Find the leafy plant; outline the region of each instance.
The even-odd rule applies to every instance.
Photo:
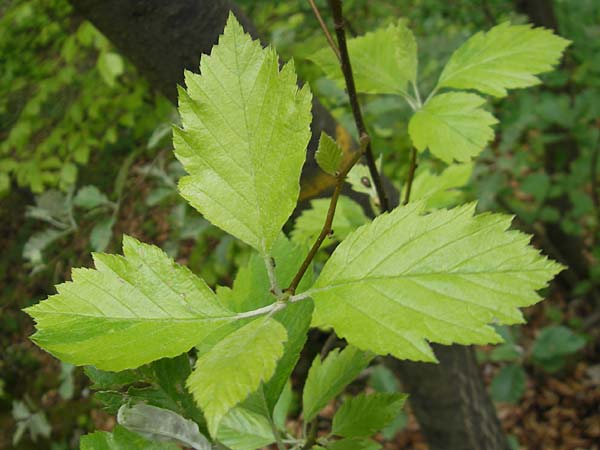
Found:
[[[323,224],[309,251],[301,238],[291,242],[281,231],[297,204],[300,174],[310,136],[311,93],[307,85],[298,89],[293,61],[280,68],[277,54],[246,35],[232,14],[217,45],[201,62],[201,75],[185,72],[186,89],[179,90],[182,127],[173,127],[174,152],[188,174],[179,180],[180,194],[209,221],[254,249],[247,265],[240,269],[231,287],[210,288],[205,281],[167,256],[162,250],[125,235],[122,255],[94,254],[95,269],[73,269],[72,281],[57,285],[58,294],[28,309],[39,329],[31,339],[52,354],[75,365],[88,365],[88,371],[123,426],[110,433],[95,433],[82,439],[82,448],[116,448],[131,440],[130,448],[150,446],[130,430],[204,449],[206,439],[236,450],[256,448],[276,442],[278,447],[343,449],[380,448],[369,436],[393,423],[406,397],[396,392],[364,394],[345,400],[334,415],[331,432],[319,436],[319,412],[339,395],[367,367],[374,356],[390,354],[398,358],[433,362],[437,361],[429,343],[487,344],[503,341],[491,323],[513,324],[524,321],[519,309],[541,300],[537,294],[562,267],[528,245],[529,236],[509,229],[512,217],[500,214],[476,214],[474,203],[441,210],[431,198],[440,193],[420,186],[418,202],[409,197],[415,179],[417,150],[413,154],[402,206],[392,209],[382,191],[381,179],[354,89],[350,61],[355,61],[357,90],[399,94],[415,110],[408,129],[418,152],[429,151],[446,163],[470,161],[492,137],[493,117],[481,108],[484,98],[470,92],[437,92],[450,86],[504,96],[506,89],[537,84],[536,74],[550,69],[568,42],[544,30],[506,24],[476,35],[455,52],[428,100],[422,103],[417,85],[416,40],[403,22],[346,43],[340,2],[331,1],[339,45],[316,57],[335,80],[344,78],[359,131],[360,150],[345,156],[332,139],[322,137],[317,160],[336,181]],[[367,159],[368,183],[361,176],[354,189],[367,188],[381,214],[372,221],[352,222],[317,275],[312,263],[335,222],[336,209],[345,178],[363,155]],[[332,330],[349,344],[314,359],[302,393],[304,427],[298,435],[287,429],[281,417],[288,380],[302,350],[310,327]],[[532,55],[525,45],[509,57],[497,42],[519,43],[525,41],[535,44]],[[327,58],[340,58],[342,71],[336,72]],[[483,74],[471,78],[469,67]],[[138,381],[147,383],[141,396]],[[157,442],[153,448],[171,448]]]

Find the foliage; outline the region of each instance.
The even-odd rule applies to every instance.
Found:
[[[374,354],[417,360],[436,361],[428,342],[472,344],[501,342],[491,323],[513,324],[523,321],[519,308],[538,302],[537,292],[562,268],[528,245],[529,236],[509,229],[511,217],[501,214],[475,214],[475,203],[437,210],[424,200],[398,207],[349,232],[332,253],[313,283],[311,257],[303,259],[302,245],[295,246],[281,232],[298,199],[300,173],[309,136],[311,90],[297,87],[293,62],[280,68],[276,52],[250,40],[232,14],[218,43],[201,63],[201,75],[186,73],[186,90],[180,89],[181,128],[173,128],[175,152],[188,174],[178,182],[182,196],[210,221],[254,249],[247,265],[238,272],[232,288],[218,287],[213,291],[205,281],[155,247],[124,236],[123,256],[94,253],[95,269],[73,269],[71,281],[57,286],[58,294],[26,310],[38,322],[34,342],[60,358],[77,365],[91,365],[88,371],[100,387],[127,386],[150,370],[154,390],[168,394],[161,401],[146,399],[156,408],[170,409],[184,420],[193,419],[212,442],[222,440],[235,450],[267,443],[263,432],[271,425],[271,441],[284,445],[273,414],[304,344],[309,326],[329,327],[348,340],[348,346],[313,361],[303,392],[304,431],[290,439],[295,448],[313,444],[330,449],[380,448],[369,436],[394,422],[405,396],[395,393],[363,395],[344,402],[334,417],[332,434],[317,439],[317,414],[366,368]],[[376,44],[365,53],[378,54],[380,36],[394,35],[394,59],[415,62],[406,74],[398,74],[397,92],[413,109],[417,127],[441,128],[430,108],[445,101],[468,98],[473,110],[462,110],[463,102],[448,102],[444,111],[460,119],[450,125],[468,135],[473,126],[479,132],[484,128],[485,139],[475,139],[469,153],[456,158],[458,143],[450,141],[449,154],[437,152],[430,142],[419,146],[419,131],[408,130],[417,147],[428,148],[445,162],[468,161],[482,151],[488,139],[490,115],[478,113],[474,125],[472,113],[482,102],[476,94],[433,92],[423,104],[416,81],[416,46],[411,32],[400,24],[350,42],[350,50]],[[119,427],[112,434],[96,433],[82,439],[82,445],[111,448],[131,438],[133,446],[151,445]],[[148,430],[159,410],[135,405],[147,400],[132,387],[126,390],[127,399],[148,421],[132,428]],[[181,365],[176,384],[159,378],[156,367],[176,356]],[[556,41],[531,76],[555,63],[566,43],[556,36]],[[121,389],[107,399],[120,409],[120,425],[131,426]],[[503,24],[488,33],[511,33],[522,29]],[[336,177],[338,189],[351,167],[347,161]],[[186,353],[194,349],[196,363],[190,371]],[[337,158],[320,158],[326,169],[332,169]],[[95,202],[87,188],[79,201]],[[365,422],[360,415],[370,410],[377,410]],[[504,88],[516,87],[505,80],[495,81]],[[387,92],[376,83],[369,92]],[[403,81],[410,81],[412,92],[404,90]],[[199,406],[203,418],[191,417]],[[189,406],[190,393],[197,406]],[[251,434],[258,423],[259,436]]]
[[[66,0],[27,0],[23,1],[10,1],[4,6],[0,24],[0,52],[3,56],[3,68],[0,81],[0,196],[9,192],[13,179],[17,186],[29,187],[34,193],[40,193],[49,188],[58,188],[65,192],[76,183],[79,168],[87,164],[94,153],[116,143],[119,137],[127,135],[129,140],[138,139],[151,131],[153,124],[166,114],[170,108],[164,99],[147,100],[150,95],[147,84],[139,80],[130,65],[118,54],[114,52],[108,40],[88,22],[81,22],[72,15],[72,8]]]

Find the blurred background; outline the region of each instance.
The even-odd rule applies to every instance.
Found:
[[[132,66],[93,25],[75,13],[67,0],[0,0],[0,448],[65,450],[78,447],[79,436],[95,429],[111,429],[114,417],[93,396],[83,370],[55,360],[28,340],[34,329],[30,318],[20,310],[53,294],[53,285],[70,278],[70,268],[91,265],[90,251],[119,252],[123,232],[158,245],[212,284],[230,284],[238,266],[248,259],[249,249],[199,217],[177,194],[176,183],[183,171],[172,155],[170,124],[178,121],[173,104],[153,91]],[[462,176],[469,183],[448,193],[452,200],[477,200],[479,209],[515,214],[514,226],[533,235],[533,244],[568,267],[544,293],[547,301],[526,310],[527,325],[499,328],[507,343],[476,350],[483,374],[512,448],[597,449],[600,441],[600,365],[598,340],[600,319],[600,193],[598,178],[600,151],[600,3],[596,0],[453,0],[398,0],[388,1],[346,0],[344,4],[351,34],[359,35],[404,17],[418,38],[420,87],[423,94],[431,89],[449,56],[469,35],[506,21],[544,26],[573,41],[559,69],[543,77],[543,86],[513,92],[489,105],[499,120],[495,140]],[[236,1],[255,24],[261,37],[275,47],[285,61],[293,57],[300,77],[309,83],[315,95],[351,133],[354,127],[346,95],[306,58],[327,44],[306,0]],[[407,132],[408,108],[399,97],[368,95],[360,97],[375,151],[383,155],[383,170],[390,181],[400,189],[407,176],[410,143]],[[386,432],[389,449],[427,449],[409,407]],[[371,373],[369,383],[375,390],[402,390],[392,373],[382,366]],[[442,164],[424,157],[422,164],[431,177],[421,183],[445,183]]]

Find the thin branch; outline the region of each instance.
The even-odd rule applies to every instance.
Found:
[[[358,162],[365,152],[370,140],[367,134],[362,134],[360,141],[360,151],[355,153],[352,158],[336,176],[336,184],[330,202],[325,222],[321,231],[302,264],[289,286],[285,291],[292,295],[294,294],[305,273],[316,255],[326,237],[331,233],[333,220],[335,213],[337,204],[345,178],[354,165]]]
[[[339,49],[335,43],[331,34],[328,29],[326,24],[323,19],[317,6],[313,0],[308,0],[313,11],[330,46],[334,52],[338,60],[341,62],[341,58]]]
[[[285,308],[287,303],[286,302],[276,301],[276,302],[260,308],[253,310],[236,314],[234,319],[241,319],[253,317],[270,313],[270,315],[280,310]]]
[[[275,273],[275,264],[273,258],[269,256],[265,256],[264,260],[270,284],[270,292],[278,298],[282,297],[282,291],[278,284],[277,279]]]
[[[417,166],[417,151],[414,146],[411,151],[411,158],[408,175],[404,201],[403,200],[403,204],[406,205],[409,203],[412,185],[414,180],[415,171]]]
[[[341,0],[329,0],[329,4],[333,15],[336,33],[341,60],[341,67],[345,80],[351,107],[359,136],[368,136],[368,134],[359,104],[346,40],[344,20],[342,13],[342,4]],[[365,153],[368,168],[379,198],[379,205],[381,210],[385,212],[390,210],[387,195],[383,187],[382,180],[377,168],[370,141],[369,139]]]

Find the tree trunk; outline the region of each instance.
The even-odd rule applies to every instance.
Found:
[[[229,0],[173,0],[166,2],[162,0],[70,0],[76,11],[102,31],[127,58],[134,63],[155,89],[176,103],[176,85],[182,82],[184,69],[197,71],[199,56],[210,51],[223,29],[229,10],[233,10],[244,27],[256,37],[256,32],[249,20]],[[490,400],[483,385],[471,348],[454,346],[450,347],[437,347],[436,352],[440,361],[439,365],[395,362],[409,389],[413,406],[425,434],[430,441],[432,449],[457,450],[507,450],[507,446]],[[332,136],[346,133],[333,119],[328,111],[316,100],[313,104],[313,137],[309,146],[309,154],[302,178],[302,190],[305,195],[315,196],[331,188],[333,179],[324,175],[317,169],[313,156],[322,129]],[[391,202],[398,204],[398,194],[389,191]]]

